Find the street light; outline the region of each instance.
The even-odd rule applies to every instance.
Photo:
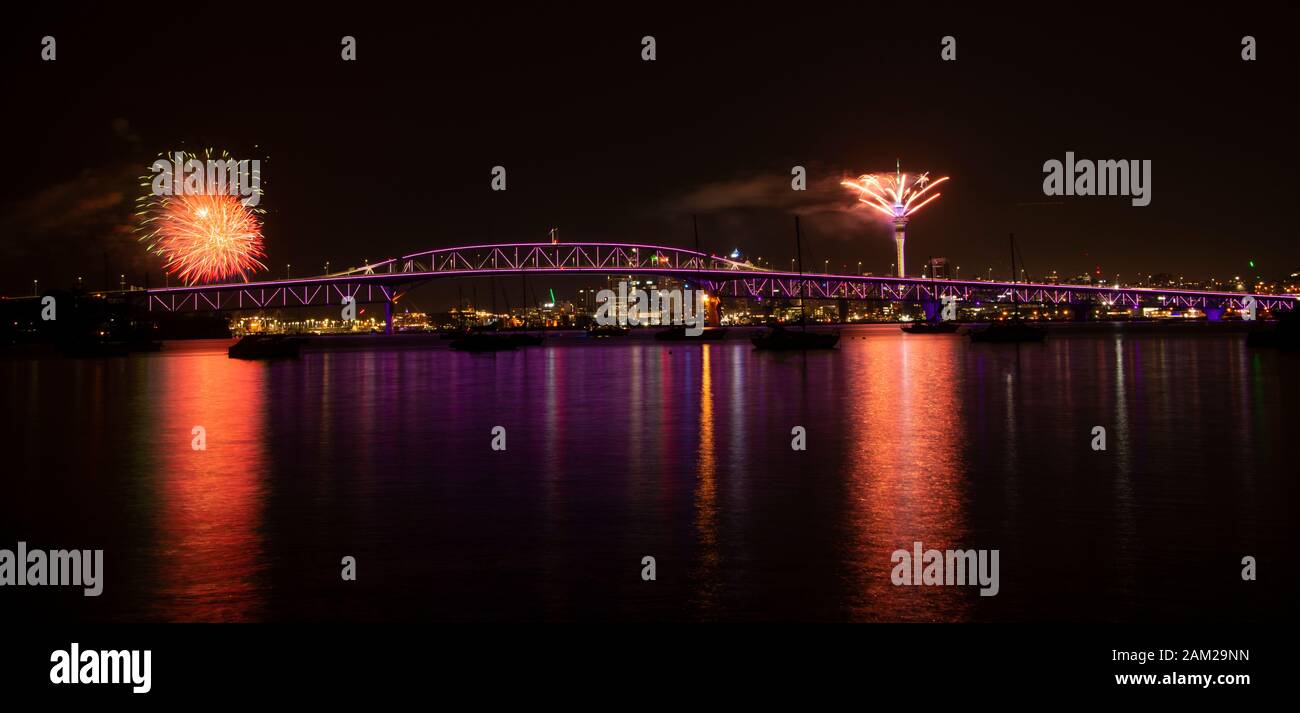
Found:
[[[290,269],[291,265],[290,264],[286,264],[286,279],[290,279]]]

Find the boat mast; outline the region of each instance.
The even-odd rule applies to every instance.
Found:
[[[1015,286],[1017,283],[1016,261],[1014,233],[1009,234],[1011,256],[1012,278],[1013,289],[1012,287],[1011,295],[1014,311],[1014,318],[1019,319],[1018,304],[1016,300]]]
[[[702,286],[700,278],[700,272],[703,262],[703,256],[700,249],[697,214],[692,214],[694,248],[696,253],[695,259],[697,268],[696,273],[696,291],[701,290]],[[701,329],[707,324],[704,314],[697,317],[702,321]],[[704,311],[707,315],[707,304]]]
[[[696,254],[696,264],[697,268],[696,275],[697,283],[696,290],[701,289],[700,280],[700,271],[702,267],[703,257],[700,251],[700,246],[698,230],[698,222],[696,214],[692,214],[694,246]]]
[[[927,255],[927,264],[930,272],[931,288],[931,299],[932,307],[934,302],[938,300],[937,289],[933,284],[935,277],[935,269],[933,255]],[[925,321],[930,321],[928,317]]]
[[[799,216],[795,215],[795,220],[797,260],[799,276],[799,290],[801,317],[800,324],[802,329],[806,332],[806,318],[804,302],[805,285],[803,279],[800,225]]]

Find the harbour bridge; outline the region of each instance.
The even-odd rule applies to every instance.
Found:
[[[1298,296],[1205,291],[1163,287],[1116,287],[785,272],[757,267],[751,264],[683,248],[637,244],[548,242],[491,244],[433,249],[324,275],[289,279],[155,288],[133,292],[146,298],[150,312],[225,311],[343,304],[347,298],[356,303],[384,303],[387,331],[391,332],[394,302],[409,289],[435,278],[486,276],[507,274],[656,276],[690,280],[715,295],[753,299],[792,298],[918,302],[932,307],[945,298],[965,302],[1006,302],[1134,308],[1157,305],[1200,309],[1213,321],[1229,310],[1256,308],[1273,312],[1294,311]]]

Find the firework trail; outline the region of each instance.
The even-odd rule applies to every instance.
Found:
[[[948,177],[931,180],[927,172],[909,178],[909,174],[901,173],[901,166],[896,164],[896,174],[868,174],[860,176],[857,180],[844,180],[840,184],[857,191],[859,200],[891,219],[894,225],[897,277],[906,277],[904,248],[906,226],[911,215],[939,197],[940,193],[929,194],[933,188],[947,181]]]
[[[857,180],[843,180],[841,185],[858,191],[859,200],[890,218],[895,220],[909,217],[934,200],[940,197],[941,193],[934,193],[921,200],[933,188],[947,181],[948,177],[930,180],[928,172],[911,177],[900,170],[893,174],[868,174],[860,176]]]
[[[153,189],[152,177],[145,176],[146,194],[138,199],[140,224],[138,230],[149,251],[163,258],[165,271],[189,285],[205,282],[215,282],[238,275],[246,282],[250,273],[267,268],[259,259],[265,257],[259,209],[247,205],[237,196],[208,185],[205,192],[189,193],[177,189],[173,195],[159,194]],[[195,159],[194,154],[185,154],[188,159]]]

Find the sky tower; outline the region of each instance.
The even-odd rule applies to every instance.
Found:
[[[898,277],[906,277],[904,250],[906,226],[910,216],[942,194],[936,193],[925,196],[934,187],[948,180],[948,176],[931,180],[928,173],[922,173],[909,179],[909,175],[901,173],[901,162],[896,162],[896,174],[865,174],[854,180],[844,180],[840,184],[858,191],[859,200],[887,216],[893,221],[897,254],[896,259]]]
[[[905,252],[904,248],[905,240],[905,228],[907,221],[906,215],[897,215],[894,219],[894,237],[896,245],[896,253],[897,277],[906,277],[905,266]]]

